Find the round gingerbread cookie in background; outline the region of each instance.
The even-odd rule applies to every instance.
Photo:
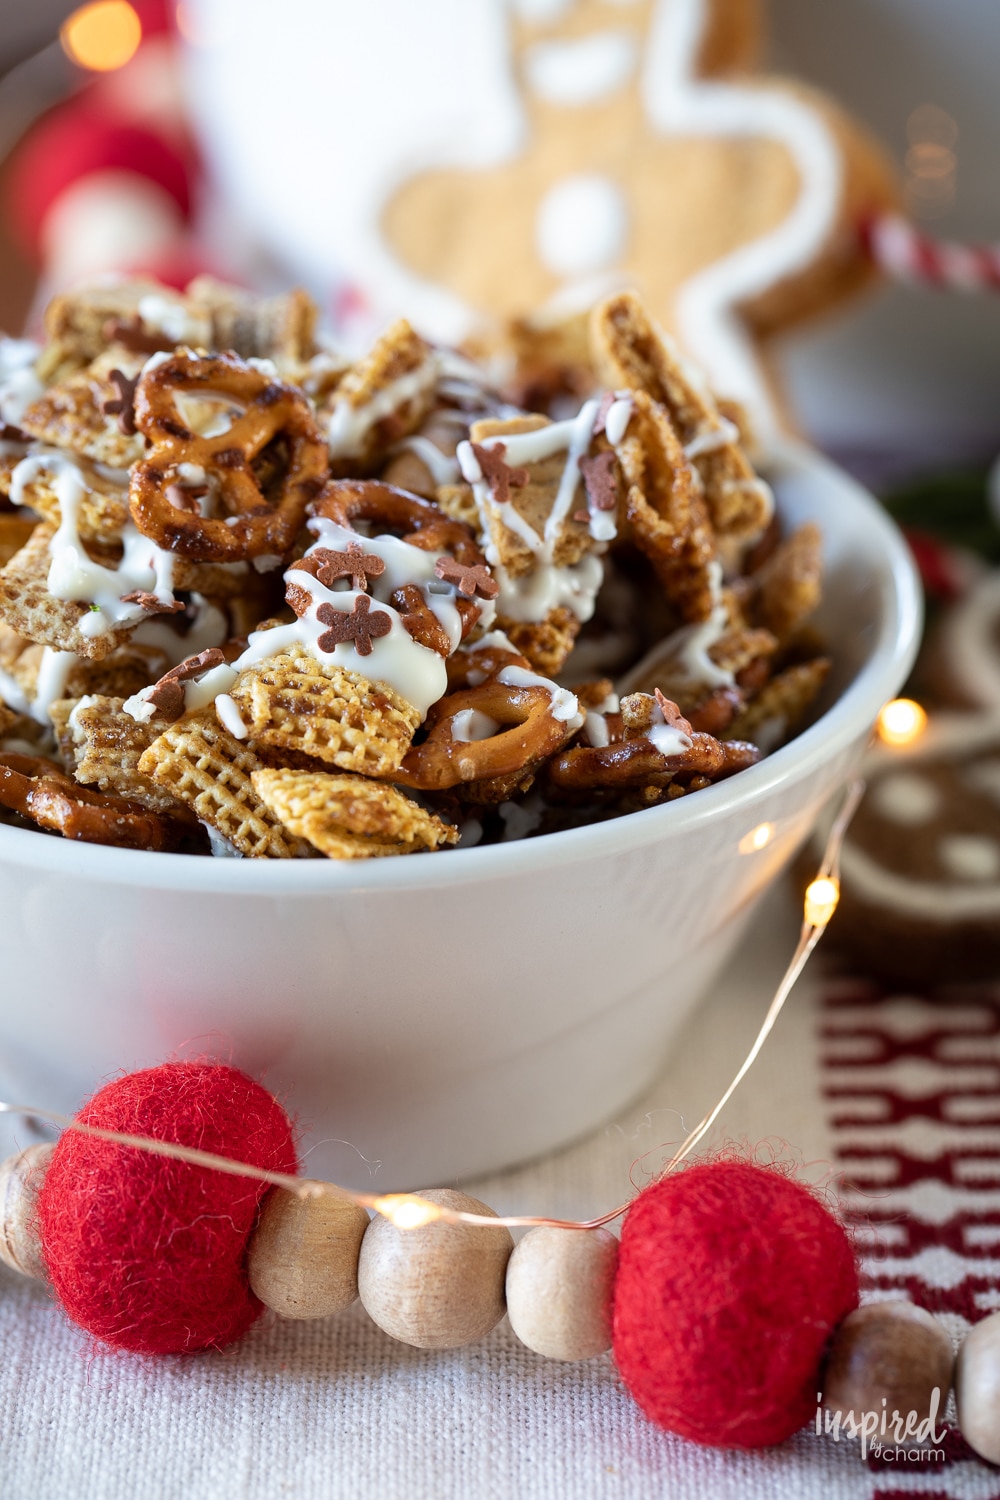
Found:
[[[979,707],[1000,715],[1000,568],[983,573],[935,625],[925,650],[927,679],[943,702],[965,707]]]
[[[932,716],[923,732],[903,746],[878,745],[866,759],[867,794],[849,830],[841,857],[841,900],[829,939],[867,972],[897,983],[929,984],[994,978],[1000,970],[1000,711],[986,713],[940,713]],[[818,832],[809,846],[806,862],[812,871],[822,835]]]
[[[233,0],[195,7],[226,45],[193,49],[193,107],[221,176],[249,210],[265,183],[275,249],[304,270],[336,263],[365,292],[377,320],[403,311],[432,336],[454,341],[496,318],[539,318],[540,334],[614,285],[635,283],[657,315],[705,368],[718,393],[742,401],[764,437],[777,420],[756,343],[854,291],[873,275],[857,230],[862,218],[897,201],[892,175],[878,147],[831,101],[804,87],[751,74],[761,26],[754,0],[541,0],[427,0],[418,10],[401,0],[342,10],[338,24],[342,55],[377,58],[377,68],[343,69],[334,90],[320,87],[327,191],[307,194],[278,182],[277,132],[248,123],[234,91],[253,76],[253,28],[237,26]],[[330,68],[325,51],[289,46],[296,70],[299,123],[310,140],[311,72]],[[268,55],[282,92],[289,58]]]

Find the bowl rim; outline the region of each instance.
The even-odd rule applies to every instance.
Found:
[[[587,862],[659,841],[666,835],[690,831],[733,810],[754,805],[787,780],[811,776],[872,725],[882,704],[897,693],[916,657],[923,615],[922,594],[914,561],[897,526],[865,487],[803,442],[784,437],[768,455],[768,468],[826,479],[849,493],[865,515],[869,538],[879,545],[884,566],[880,571],[881,617],[869,657],[845,691],[818,720],[761,762],[690,797],[602,822],[524,840],[448,851],[446,859],[419,857],[352,861],[312,860],[272,861],[128,850],[41,836],[34,830],[0,826],[0,863],[116,885],[248,896],[288,897],[343,892],[410,891],[512,876]]]

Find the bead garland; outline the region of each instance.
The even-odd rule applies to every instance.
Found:
[[[844,1227],[816,1192],[782,1171],[723,1153],[674,1171],[703,1137],[752,1064],[787,994],[836,907],[839,846],[861,788],[853,788],[833,829],[820,874],[809,889],[801,941],[751,1050],[722,1100],[688,1136],[662,1175],[628,1204],[587,1223],[496,1215],[484,1203],[450,1189],[370,1196],[296,1177],[291,1124],[273,1095],[237,1070],[214,1062],[171,1063],[123,1077],[101,1089],[74,1120],[4,1103],[0,1110],[33,1113],[68,1127],[57,1143],[33,1146],[0,1164],[0,1261],[23,1275],[49,1282],[73,1321],[113,1346],[150,1352],[186,1352],[231,1343],[267,1308],[284,1318],[311,1319],[338,1313],[358,1299],[385,1333],[417,1348],[454,1350],[485,1336],[507,1312],[514,1335],[541,1357],[576,1362],[611,1350],[627,1389],[653,1422],[707,1445],[754,1448],[780,1442],[816,1414],[817,1432],[833,1423],[906,1443],[932,1434],[953,1385],[961,1434],[982,1459],[1000,1464],[1000,1311],[972,1327],[955,1360],[947,1333],[928,1313],[905,1302],[859,1305],[856,1258]],[[620,1241],[603,1226],[623,1215]],[[530,1226],[516,1247],[508,1229]]]

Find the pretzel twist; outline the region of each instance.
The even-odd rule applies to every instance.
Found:
[[[393,533],[409,544],[426,551],[448,553],[466,567],[486,564],[472,529],[461,521],[449,517],[431,501],[376,480],[339,480],[328,482],[308,508],[312,515],[325,517],[350,530],[355,530],[357,521],[369,522],[379,532]]]
[[[727,777],[761,759],[757,747],[742,741],[721,742],[708,734],[695,732],[692,736],[692,748],[666,757],[644,736],[625,737],[599,748],[579,744],[550,760],[546,773],[551,788],[566,792],[623,791],[649,785],[667,785],[677,776],[703,776],[713,781]]]
[[[163,548],[199,562],[233,562],[267,554],[288,553],[305,520],[306,509],[328,473],[328,450],[304,394],[229,354],[206,356],[177,354],[148,370],[139,380],[135,400],[135,423],[151,445],[147,458],[131,467],[130,508],[137,529]],[[182,422],[175,402],[179,391],[207,397],[224,396],[243,407],[226,431],[210,437],[193,434]],[[167,492],[176,484],[180,463],[195,464],[215,479],[218,504],[227,515],[210,516],[174,504]],[[270,499],[262,490],[250,466],[266,446],[280,438],[287,449],[287,466]]]
[[[505,685],[493,677],[478,686],[445,696],[432,707],[428,716],[426,739],[409,750],[393,780],[419,790],[442,791],[466,783],[505,778],[518,773],[527,775],[566,744],[574,730],[570,723],[554,717],[552,694],[546,687]],[[466,710],[482,713],[499,725],[498,732],[485,739],[466,741],[453,738],[454,716]]]
[[[176,849],[184,831],[180,823],[130,800],[84,787],[65,776],[60,767],[46,758],[10,752],[0,755],[0,804],[41,826],[76,841],[148,850]]]

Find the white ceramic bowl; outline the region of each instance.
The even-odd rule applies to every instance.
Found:
[[[919,590],[905,545],[878,505],[847,477],[806,449],[788,446],[770,472],[786,521],[819,520],[825,535],[826,591],[822,617],[836,660],[827,711],[805,732],[757,766],[674,804],[537,840],[362,864],[216,860],[79,845],[0,827],[0,1083],[6,1096],[71,1111],[104,1077],[176,1054],[212,1053],[266,1077],[304,1126],[310,1173],[366,1186],[375,1160],[381,1187],[428,1185],[500,1167],[565,1142],[618,1111],[656,1075],[673,1034],[738,940],[759,898],[805,839],[820,809],[858,760],[881,704],[900,689],[915,652],[920,620]]]

